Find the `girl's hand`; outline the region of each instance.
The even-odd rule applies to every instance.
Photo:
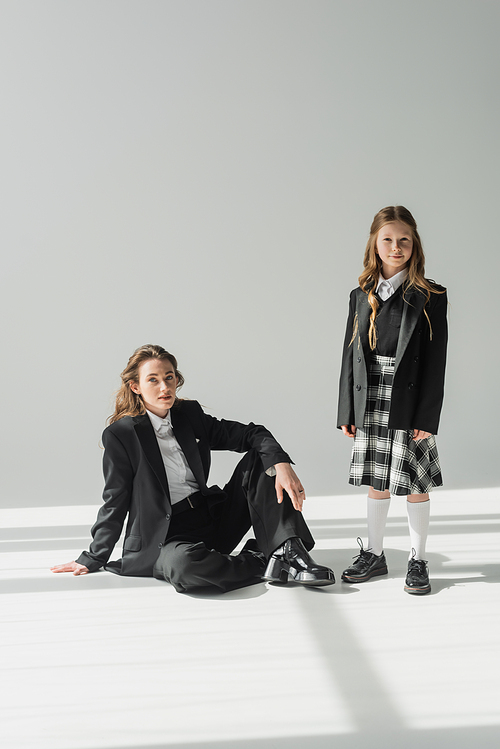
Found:
[[[354,438],[356,433],[356,429],[355,425],[349,425],[351,426],[346,425],[342,425],[341,428],[344,435],[349,437]]]
[[[426,439],[431,436],[431,433],[422,430],[414,429],[413,432],[413,439],[414,441],[418,441],[424,439]]]
[[[72,562],[55,566],[50,568],[52,572],[56,573],[67,572],[72,572],[75,576],[87,574],[89,571],[87,567],[76,562],[77,561],[72,561]]]

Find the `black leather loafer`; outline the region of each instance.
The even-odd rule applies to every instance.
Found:
[[[276,549],[271,555],[262,579],[267,582],[282,584],[292,581],[310,586],[323,586],[335,584],[334,572],[329,568],[318,564],[314,561],[305,548],[301,539],[297,537],[293,537],[286,540],[284,544]]]

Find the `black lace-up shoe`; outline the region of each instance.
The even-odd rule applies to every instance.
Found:
[[[425,560],[420,560],[415,558],[415,554],[414,552],[412,558],[408,563],[408,570],[405,583],[405,591],[411,594],[420,595],[425,595],[431,591],[431,586],[429,582],[427,563]]]
[[[309,586],[323,586],[335,584],[334,572],[329,568],[318,564],[314,561],[305,548],[301,539],[297,537],[293,537],[286,540],[284,544],[276,549],[271,555],[262,579],[267,582],[285,584],[290,580]]]
[[[352,565],[343,571],[341,578],[343,581],[353,583],[366,581],[373,577],[387,574],[388,570],[384,552],[377,556],[373,553],[363,548],[362,540],[358,537],[357,541],[360,548],[360,552]]]

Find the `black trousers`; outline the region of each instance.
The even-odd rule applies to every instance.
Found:
[[[201,588],[213,588],[224,592],[258,582],[265,568],[264,558],[245,549],[238,555],[230,554],[252,526],[257,544],[265,559],[288,538],[295,536],[300,537],[308,551],[314,546],[314,541],[301,512],[295,510],[286,492],[282,503],[278,503],[275,490],[275,479],[265,474],[259,454],[252,450],[239,462],[230,480],[223,489],[228,498],[209,509],[208,503],[175,515],[172,520],[166,541],[155,564],[153,573],[156,578],[167,580],[180,592]]]

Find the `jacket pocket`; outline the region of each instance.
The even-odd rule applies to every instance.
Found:
[[[141,550],[142,540],[140,536],[134,535],[130,535],[125,539],[123,547],[124,550],[133,552]]]

